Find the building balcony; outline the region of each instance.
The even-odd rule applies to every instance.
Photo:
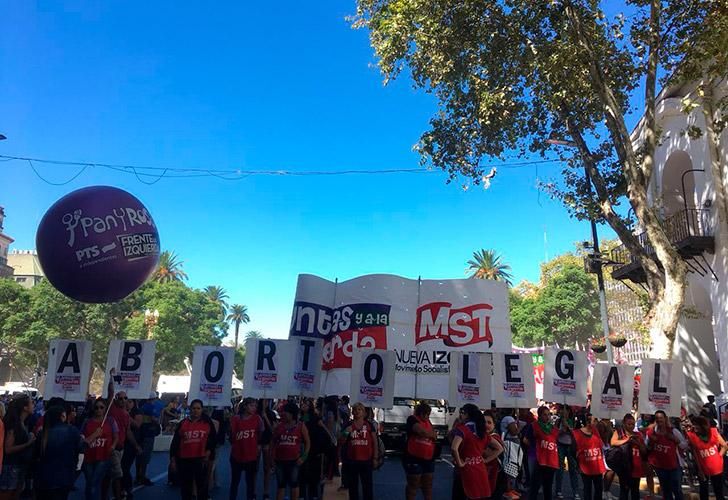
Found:
[[[713,254],[715,244],[712,226],[710,222],[710,211],[706,209],[688,208],[675,213],[665,218],[662,222],[664,228],[670,241],[686,261],[691,260],[707,251]],[[611,274],[614,279],[621,280],[630,280],[636,283],[646,283],[646,275],[641,265],[631,254],[623,244],[611,250],[610,257],[613,267]],[[649,255],[654,255],[655,251],[649,241],[645,231],[636,235],[639,243]],[[701,271],[690,265],[691,270]]]

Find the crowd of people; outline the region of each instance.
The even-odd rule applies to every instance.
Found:
[[[319,500],[325,481],[341,475],[341,487],[351,500],[373,500],[375,470],[383,464],[384,450],[372,409],[358,403],[350,406],[347,396],[276,401],[245,398],[225,410],[205,408],[201,400],[172,399],[165,404],[153,394],[146,401],[132,401],[109,385],[108,398],[92,398],[80,407],[59,398],[36,402],[22,394],[0,404],[0,500],[16,500],[25,494],[41,500],[66,500],[82,474],[85,500],[133,500],[134,486],[151,486],[147,471],[156,437],[166,429],[172,434],[167,481],[178,487],[183,500],[207,500],[216,481],[217,454],[221,445],[230,442],[230,469],[229,500],[253,499],[262,485],[263,498]],[[619,500],[639,500],[641,479],[646,479],[649,496],[654,495],[657,476],[663,498],[681,500],[683,479],[698,483],[700,500],[708,500],[711,487],[716,500],[724,500],[724,459],[728,446],[715,425],[715,408],[711,401],[697,416],[669,419],[662,411],[652,415],[625,415],[619,422],[594,418],[587,409],[545,404],[534,410],[484,410],[468,403],[456,412],[448,435],[454,469],[452,499],[510,499],[563,498],[565,474],[574,500],[602,500],[608,497],[615,476],[619,482]],[[406,481],[404,498],[432,500],[435,463],[442,448],[430,418],[432,408],[420,402],[407,420],[402,465]],[[263,484],[258,484],[260,467]]]

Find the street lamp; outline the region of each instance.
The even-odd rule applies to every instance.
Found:
[[[144,313],[144,323],[147,328],[147,339],[151,339],[153,335],[153,328],[157,325],[159,318],[159,311],[155,309],[151,310],[147,308]]]
[[[609,327],[606,298],[603,273],[603,267],[604,263],[600,256],[599,242],[596,223],[593,217],[589,217],[591,227],[592,237],[592,243],[591,247],[596,258],[592,260],[593,264],[589,268],[593,268],[597,277],[599,296],[601,320],[608,361],[611,365],[614,361],[613,351],[609,339],[610,331]],[[558,139],[550,138],[545,141],[552,145],[575,148],[576,144],[574,142]],[[584,168],[587,185],[587,191],[590,197],[593,193],[592,189],[591,180],[586,164]]]

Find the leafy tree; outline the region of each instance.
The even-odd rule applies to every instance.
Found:
[[[247,307],[244,305],[236,304],[231,307],[231,312],[227,315],[227,320],[232,322],[235,326],[235,341],[234,346],[237,350],[239,343],[238,341],[239,337],[239,332],[240,324],[249,322],[250,318],[247,311]]]
[[[173,252],[165,251],[160,254],[158,266],[153,276],[153,280],[159,282],[182,281],[187,280],[187,275],[183,270],[183,262],[180,260],[178,255]]]
[[[223,317],[226,316],[228,305],[227,300],[229,297],[226,291],[223,287],[210,285],[205,288],[204,291],[209,300],[219,305],[221,309]]]
[[[241,346],[235,349],[234,358],[234,367],[235,373],[237,377],[242,379],[244,372],[245,361],[246,355],[246,351],[244,346]]]
[[[14,344],[24,331],[30,319],[28,313],[30,306],[31,297],[29,291],[11,279],[0,278],[0,343],[8,345]]]
[[[441,107],[417,146],[424,163],[446,170],[452,179],[464,176],[480,182],[484,172],[483,158],[502,158],[506,152],[547,154],[549,137],[569,139],[576,148],[556,152],[565,163],[562,181],[546,186],[578,217],[596,217],[608,223],[646,272],[650,303],[648,318],[654,357],[670,357],[686,286],[687,267],[670,241],[657,210],[652,207],[647,196],[655,165],[654,153],[661,134],[656,118],[658,74],[673,75],[679,61],[697,59],[696,73],[715,60],[719,79],[725,76],[726,7],[724,1],[628,1],[617,5],[631,15],[606,16],[603,5],[614,8],[616,3],[581,0],[475,0],[466,2],[403,0],[359,0],[353,26],[368,29],[385,82],[397,77],[405,67],[410,69],[414,85],[434,94]],[[631,231],[629,222],[616,208],[626,200],[646,233],[654,252],[650,254]],[[641,145],[634,145],[627,122],[628,116],[636,112],[643,116],[640,128]]]
[[[515,343],[526,346],[549,345],[556,344],[573,346],[586,343],[592,338],[600,335],[600,321],[598,293],[594,278],[586,273],[581,265],[570,263],[563,264],[564,258],[558,257],[541,268],[550,274],[542,274],[541,283],[536,292],[524,297],[515,290],[511,292],[511,320]]]
[[[508,286],[512,286],[512,276],[510,273],[511,267],[503,262],[501,256],[497,255],[494,250],[488,250],[482,249],[478,252],[474,252],[472,259],[467,262],[468,270],[472,271],[471,278],[486,279],[500,281],[504,281]]]

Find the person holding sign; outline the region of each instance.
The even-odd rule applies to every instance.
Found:
[[[84,455],[84,462],[82,468],[86,484],[85,489],[86,500],[99,500],[102,496],[102,483],[110,471],[112,454],[118,441],[118,428],[116,422],[113,418],[106,418],[106,402],[100,398],[93,403],[93,416],[85,422],[81,430],[82,434],[89,442],[89,446]]]
[[[455,464],[458,469],[464,494],[468,500],[487,498],[491,496],[492,490],[485,463],[486,459],[497,453],[497,448],[490,449],[491,436],[486,432],[485,419],[481,411],[473,404],[466,404],[460,410],[459,423],[453,432],[451,448]]]
[[[629,443],[630,453],[631,460],[628,467],[618,475],[619,479],[620,491],[619,496],[620,500],[639,500],[640,496],[639,490],[640,482],[640,478],[645,476],[647,451],[641,433],[635,431],[635,418],[629,413],[624,416],[622,421],[623,425],[620,431],[614,430],[610,443],[612,447],[618,447]]]
[[[698,467],[700,486],[700,500],[709,500],[709,491],[708,480],[712,485],[716,500],[724,500],[723,479],[724,457],[728,448],[725,441],[715,428],[711,427],[710,422],[705,416],[699,416],[694,419],[692,428],[687,429],[687,437]]]
[[[536,460],[533,471],[531,471],[531,482],[529,490],[529,500],[537,500],[539,491],[542,487],[544,500],[551,500],[554,475],[559,466],[559,458],[557,444],[559,430],[551,421],[550,409],[546,406],[540,406],[538,410],[538,419],[531,424],[536,456]]]
[[[678,458],[678,448],[685,449],[689,446],[678,429],[673,428],[665,412],[659,409],[655,414],[655,427],[647,431],[647,448],[649,452],[649,461],[652,465],[659,480],[664,500],[673,500],[671,499],[684,500],[681,486],[682,472]]]
[[[299,492],[298,474],[300,465],[306,460],[310,449],[310,440],[306,427],[298,421],[299,409],[295,403],[289,401],[282,409],[282,420],[276,427],[273,433],[273,448],[277,485],[277,500],[283,500],[285,493],[286,487],[290,487],[290,500],[298,500]]]
[[[229,500],[236,500],[240,481],[242,473],[245,472],[246,490],[246,500],[252,500],[256,499],[256,482],[259,460],[261,452],[261,439],[265,426],[263,420],[257,413],[257,399],[246,397],[239,406],[238,414],[231,419],[230,430],[231,454],[230,452],[231,479],[229,495]]]
[[[402,464],[405,470],[407,482],[405,493],[406,500],[415,500],[417,492],[421,488],[425,500],[432,500],[432,490],[434,467],[434,457],[436,437],[430,418],[431,408],[427,403],[421,402],[415,405],[414,414],[408,417],[406,424],[407,438],[407,444]]]
[[[596,421],[588,417],[591,421],[586,425],[573,432],[573,436],[576,452],[576,458],[581,474],[583,486],[584,500],[602,500],[602,479],[606,469],[602,451],[603,443],[596,428]]]
[[[193,484],[196,488],[196,499],[208,499],[208,468],[211,455],[215,447],[216,439],[215,428],[210,418],[203,413],[203,404],[201,400],[195,398],[190,405],[190,416],[180,422],[174,434],[170,448],[170,470],[179,477],[181,500],[193,500]]]
[[[378,466],[377,459],[379,455],[377,436],[372,424],[365,420],[366,416],[366,407],[361,403],[355,403],[352,407],[352,422],[341,432],[345,439],[345,450],[347,461],[346,485],[348,489],[350,500],[359,500],[359,483],[361,482],[363,500],[373,500],[373,468]]]

